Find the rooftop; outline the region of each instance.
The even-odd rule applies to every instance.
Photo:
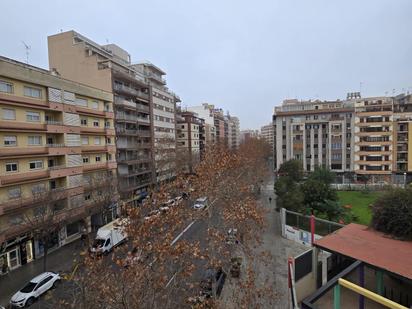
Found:
[[[366,226],[352,223],[335,232],[316,241],[314,246],[327,251],[337,253],[361,261],[365,263],[412,280],[412,269],[411,265],[412,257],[412,241],[403,241],[394,239],[383,233],[374,230]]]

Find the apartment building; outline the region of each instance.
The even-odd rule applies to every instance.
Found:
[[[394,131],[393,138],[393,169],[395,173],[402,174],[412,172],[412,94],[402,94],[394,97],[393,130]]]
[[[213,145],[216,141],[216,130],[215,126],[214,115],[212,111],[214,109],[214,105],[213,105],[206,103],[202,103],[202,105],[198,106],[187,107],[186,111],[190,111],[195,113],[199,116],[198,117],[204,120],[204,128],[205,144],[206,146],[211,145]]]
[[[251,138],[260,138],[260,134],[259,130],[245,129],[247,130],[244,130],[240,131],[240,142],[243,142]]]
[[[151,86],[152,92],[153,114],[154,139],[155,159],[157,181],[161,181],[174,176],[174,168],[173,163],[176,153],[176,103],[180,102],[180,98],[166,87],[166,81],[163,76],[167,74],[152,63],[145,61],[131,66],[143,75],[147,84]]]
[[[267,142],[271,147],[272,152],[273,152],[274,146],[274,127],[272,123],[261,127],[260,134],[261,138]]]
[[[113,103],[112,93],[61,78],[45,70],[0,56],[0,265],[8,266],[0,269],[0,273],[5,269],[12,270],[43,255],[45,248],[44,242],[33,231],[47,224],[48,228],[55,227],[55,231],[50,231],[49,250],[61,246],[78,238],[82,228],[101,225],[115,215],[117,195],[116,185],[116,154]]]
[[[188,111],[181,111],[178,113],[177,128],[177,155],[183,160],[187,160],[187,164],[191,166],[200,160],[202,152],[204,151],[205,144],[204,127],[204,120],[198,117],[195,113]]]
[[[394,131],[393,122],[393,99],[390,97],[371,97],[369,98],[357,99],[355,103],[355,134],[354,138],[355,144],[354,151],[355,155],[354,170],[357,175],[374,175],[374,180],[391,181],[391,175],[394,169],[393,163],[393,146],[394,141],[393,136],[396,136],[398,132],[400,140],[403,141],[402,132],[404,131]],[[405,128],[400,124],[399,129]]]
[[[229,149],[238,149],[240,142],[240,123],[238,117],[228,115],[226,116],[225,117],[225,126],[227,122],[228,132],[228,134],[227,141]]]
[[[212,110],[211,111],[214,119],[214,123],[216,135],[216,142],[220,144],[228,145],[228,124],[225,120],[225,118],[223,110],[219,108],[212,108]]]
[[[118,163],[119,190],[122,199],[132,204],[136,203],[147,194],[147,188],[155,181],[155,170],[153,160],[154,134],[153,119],[152,88],[146,81],[147,76],[135,66],[131,64],[131,57],[128,52],[114,44],[100,45],[74,31],[70,31],[48,36],[49,62],[50,69],[63,77],[113,93],[114,99],[115,122],[117,151],[116,155]]]
[[[283,162],[292,159],[296,159],[301,160],[305,171],[312,171],[318,166],[327,166],[333,171],[340,173],[354,170],[354,156],[352,151],[354,144],[354,137],[353,133],[354,127],[354,103],[352,100],[344,101],[312,101],[284,100],[281,106],[275,107],[273,116],[274,132],[274,156],[275,168],[278,169]]]

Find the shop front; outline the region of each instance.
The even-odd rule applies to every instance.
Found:
[[[17,237],[13,239],[7,241],[1,245],[0,252],[0,275],[4,274],[19,267],[28,263],[34,260],[33,239],[30,234],[26,234]]]

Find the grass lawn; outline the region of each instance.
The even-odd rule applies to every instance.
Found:
[[[351,209],[353,214],[356,216],[355,222],[360,224],[369,225],[372,217],[371,211],[368,206],[374,202],[379,196],[381,192],[370,192],[366,193],[359,191],[339,191],[337,192],[339,199],[340,205],[351,205],[352,207]]]

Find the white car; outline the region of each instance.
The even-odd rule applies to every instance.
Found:
[[[57,283],[62,279],[59,274],[51,272],[44,272],[31,280],[20,290],[12,296],[10,304],[15,307],[21,308],[32,305],[36,299],[38,299],[42,294],[46,292],[53,287],[56,287]]]
[[[206,197],[200,197],[202,198],[198,198],[195,202],[193,206],[193,208],[197,210],[207,208],[208,206],[208,198]]]

